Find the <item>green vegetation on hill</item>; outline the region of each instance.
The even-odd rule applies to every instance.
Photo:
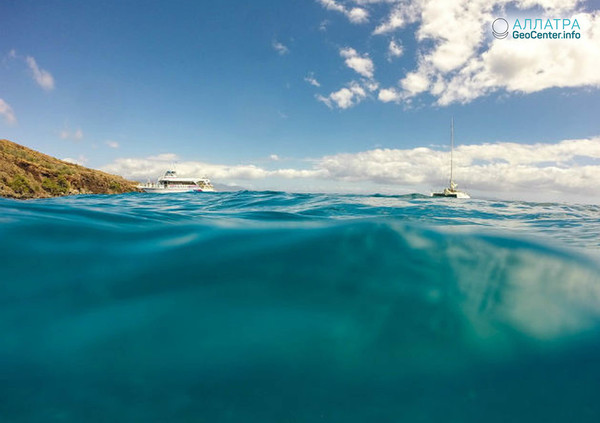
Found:
[[[138,191],[136,182],[129,181],[121,177],[66,162],[38,152],[4,139],[0,139],[0,196],[14,198],[43,198],[66,195],[83,194],[112,194]]]

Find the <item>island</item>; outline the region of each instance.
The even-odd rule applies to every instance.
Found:
[[[45,198],[69,195],[86,194],[116,194],[139,191],[137,182],[128,180],[121,177],[61,160],[36,151],[5,139],[0,139],[0,197],[22,199]]]

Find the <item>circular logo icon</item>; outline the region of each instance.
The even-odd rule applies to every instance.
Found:
[[[492,26],[492,32],[494,37],[498,39],[502,39],[506,38],[508,34],[509,26],[508,22],[503,18],[498,18],[493,21]]]

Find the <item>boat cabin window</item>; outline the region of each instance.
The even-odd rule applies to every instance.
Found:
[[[176,181],[171,180],[167,181],[163,181],[165,182],[165,185],[196,185],[195,182],[191,181]]]

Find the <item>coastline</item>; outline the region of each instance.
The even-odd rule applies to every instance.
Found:
[[[140,192],[136,181],[130,181],[119,176],[67,162],[39,152],[5,139],[0,139],[0,197],[16,199],[27,199],[46,198],[84,194],[120,194],[130,192]]]

